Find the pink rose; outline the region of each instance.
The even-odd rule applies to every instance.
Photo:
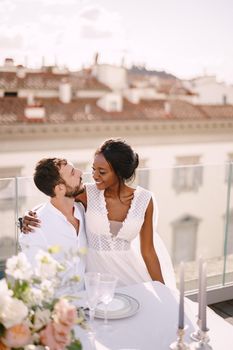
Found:
[[[59,349],[54,337],[54,331],[52,322],[50,322],[40,333],[40,341],[42,345],[47,346],[48,346],[50,350],[57,350]]]
[[[65,346],[69,345],[71,341],[70,327],[61,323],[55,323],[54,321],[53,325],[54,331],[54,335],[57,342],[62,344]]]
[[[64,325],[57,324],[54,322],[50,322],[40,333],[40,340],[42,345],[48,346],[50,350],[61,350],[65,349],[66,346],[70,344],[71,339],[70,332],[70,328]]]
[[[55,319],[57,323],[61,323],[70,327],[70,328],[74,325],[77,318],[77,312],[75,306],[71,305],[66,299],[60,299],[56,304],[54,308],[55,312],[54,319]]]
[[[19,348],[24,346],[30,343],[31,339],[31,333],[29,328],[26,324],[22,323],[23,324],[16,325],[9,328],[6,331],[3,338],[1,340],[3,344],[10,348]]]
[[[8,347],[0,341],[0,350],[10,350],[10,348]]]
[[[54,330],[56,333],[61,334],[66,334],[70,332],[71,328],[68,326],[62,323],[60,323],[54,322],[53,324]]]

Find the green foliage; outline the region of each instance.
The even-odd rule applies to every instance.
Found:
[[[67,348],[69,350],[82,350],[82,346],[80,341],[77,339],[73,341]]]
[[[14,297],[19,299],[23,299],[23,295],[25,295],[29,289],[30,287],[27,281],[16,280],[15,283],[13,290],[14,296]]]
[[[0,338],[4,335],[5,329],[5,328],[0,322]]]

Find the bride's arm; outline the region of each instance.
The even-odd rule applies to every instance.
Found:
[[[149,203],[146,211],[143,225],[140,234],[140,247],[142,256],[146,265],[148,271],[152,279],[152,280],[156,280],[161,282],[164,283],[164,282],[159,261],[158,257],[155,250],[153,242],[153,203],[152,198]]]
[[[31,232],[35,232],[33,228],[38,227],[40,227],[40,221],[37,217],[36,211],[29,210],[22,218],[20,218],[22,221],[20,229],[23,233],[27,234]],[[84,206],[86,211],[87,204],[87,200],[86,189],[83,190],[85,191],[77,196],[76,195],[75,201],[77,202],[81,202]],[[38,206],[37,210],[39,208]]]
[[[80,193],[79,195],[75,197],[75,201],[77,202],[81,202],[85,208],[86,211],[87,205],[87,198],[86,187],[84,187],[84,192]]]

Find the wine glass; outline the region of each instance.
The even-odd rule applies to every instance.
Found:
[[[99,297],[100,274],[101,273],[93,272],[88,272],[84,274],[84,280],[87,298],[87,302],[89,309],[89,315],[90,323],[93,323],[94,319],[95,311]]]
[[[108,310],[108,305],[113,299],[114,294],[117,281],[117,279],[114,275],[107,273],[101,273],[100,276],[99,295],[99,299],[104,305],[104,324],[105,328],[107,326],[109,327],[107,316]]]

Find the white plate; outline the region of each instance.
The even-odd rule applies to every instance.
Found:
[[[115,293],[114,298],[112,302],[108,304],[107,318],[110,319],[119,319],[129,317],[135,314],[138,310],[140,306],[139,302],[134,298],[128,295],[120,293]],[[103,319],[104,317],[104,307],[105,307],[103,303],[99,303],[95,311],[95,317]]]

